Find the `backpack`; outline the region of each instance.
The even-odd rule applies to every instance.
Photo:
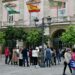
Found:
[[[71,55],[70,66],[71,68],[75,68],[75,53],[72,53]]]

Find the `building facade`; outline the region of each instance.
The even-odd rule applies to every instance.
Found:
[[[39,20],[38,24],[39,26],[42,22],[42,18],[44,17],[51,16],[52,20],[51,19],[52,24],[50,26],[50,30],[49,30],[45,28],[45,30],[46,34],[51,36],[52,38],[53,36],[52,45],[53,45],[59,48],[61,48],[63,44],[59,39],[59,37],[62,33],[63,32],[65,31],[66,27],[70,25],[70,22],[68,21],[73,20],[73,24],[75,24],[74,22],[75,20],[74,15],[75,17],[75,0],[4,0],[2,1],[0,0],[1,1],[0,4],[1,2],[0,6],[0,10],[2,10],[0,14],[0,20],[2,23],[0,25],[3,26],[11,25],[18,26],[23,26],[27,27],[25,26],[34,27],[35,25],[34,20],[37,16]]]
[[[0,1],[1,5],[0,3],[0,8],[2,11],[0,14],[3,14],[1,15],[0,16],[1,18],[2,16],[1,20],[4,22],[12,22],[12,20],[15,21],[24,21],[24,24],[26,25],[35,24],[30,22],[34,22],[33,21],[37,16],[40,20],[40,24],[41,23],[41,19],[44,17],[50,16],[53,17],[59,17],[63,16],[61,17],[66,16],[74,16],[75,14],[75,10],[74,6],[75,8],[74,0],[3,0],[3,2],[0,0],[1,2]]]

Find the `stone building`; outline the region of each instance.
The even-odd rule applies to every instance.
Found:
[[[59,37],[62,33],[63,32],[64,32],[67,26],[71,25],[71,23],[74,24],[75,19],[74,15],[75,17],[75,6],[74,2],[75,4],[74,0],[0,0],[0,11],[1,9],[0,16],[0,26],[3,27],[9,26],[9,25],[21,27],[25,27],[29,28],[31,27],[35,27],[35,25],[34,20],[37,16],[39,20],[38,24],[39,26],[42,22],[42,18],[44,17],[51,16],[52,20],[51,21],[51,25],[47,28],[49,28],[49,36],[53,38],[53,39],[50,44],[53,46],[60,48],[62,48],[63,44],[60,40]],[[48,33],[47,30],[44,32]]]

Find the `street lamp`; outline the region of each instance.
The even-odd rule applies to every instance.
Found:
[[[47,19],[47,24],[50,25],[51,23],[51,17],[49,16],[44,18],[42,18],[42,23],[41,27],[42,31],[42,49],[41,53],[42,53],[41,61],[41,65],[39,66],[44,67],[45,67],[44,60],[44,28],[46,23],[44,22],[45,18]],[[35,25],[36,27],[36,22],[40,21],[39,20],[37,17],[34,19]]]
[[[36,17],[34,20],[35,24],[35,26],[37,26],[36,23],[37,22],[40,20]]]

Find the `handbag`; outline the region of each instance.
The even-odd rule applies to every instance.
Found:
[[[70,62],[70,66],[71,68],[75,68],[75,60],[71,59]]]

